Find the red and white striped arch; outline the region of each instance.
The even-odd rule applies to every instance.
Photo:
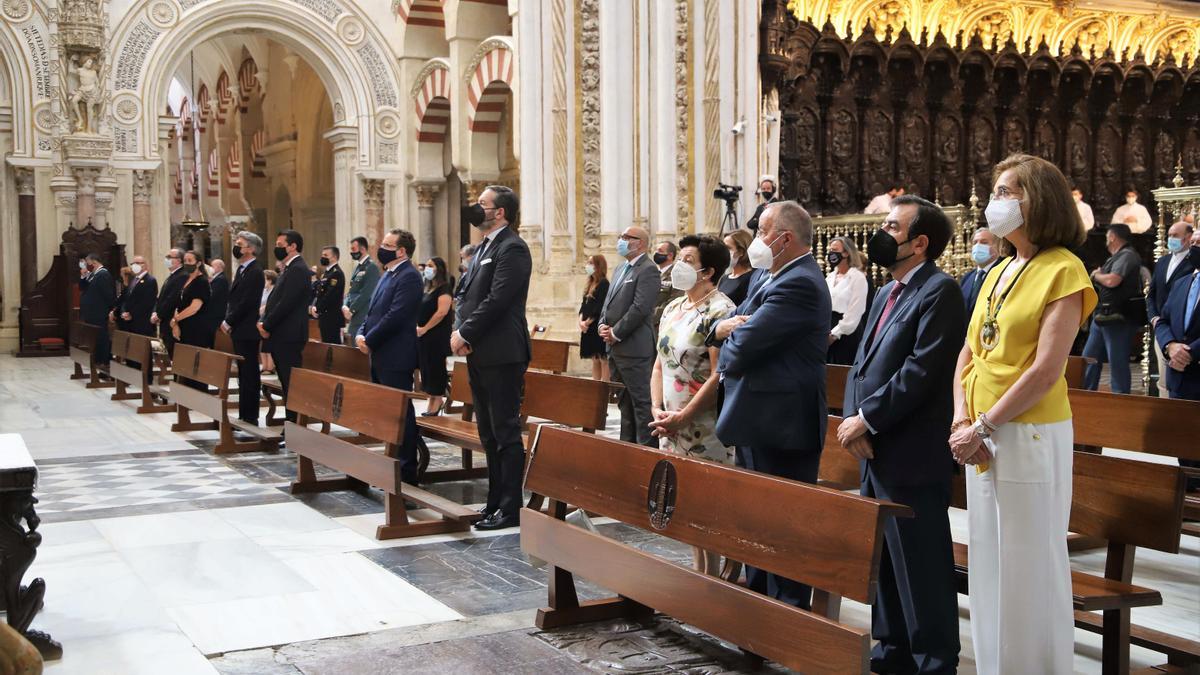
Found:
[[[226,71],[222,70],[217,81],[216,88],[219,104],[216,114],[218,124],[223,124],[227,121],[226,114],[226,110],[233,104],[233,97],[230,91],[230,78]]]
[[[237,190],[241,188],[241,159],[242,155],[240,143],[233,143],[230,148],[226,167],[227,171],[226,176],[226,187],[230,189]]]
[[[470,80],[468,88],[468,128],[475,132],[494,133],[499,130],[499,123],[510,94],[515,70],[515,60],[513,52],[503,43],[498,43],[484,54]]]
[[[207,169],[207,195],[211,197],[215,197],[219,196],[221,166],[218,149],[213,148],[209,155],[209,163]]]
[[[248,107],[250,100],[251,93],[255,92],[259,87],[259,82],[257,76],[258,70],[255,61],[251,58],[247,58],[241,65],[239,69],[238,79],[240,92],[240,108],[242,113],[248,112]]]
[[[200,133],[206,132],[208,119],[210,115],[209,109],[210,95],[208,88],[206,84],[201,84],[197,96],[196,100],[199,113],[198,128]]]
[[[449,67],[444,64],[438,63],[428,71],[415,97],[414,108],[418,125],[417,140],[422,143],[441,143],[444,139],[450,119],[450,108],[451,86]]]
[[[403,22],[410,26],[420,26],[440,28],[444,29],[445,23],[443,8],[444,0],[400,0],[396,5],[396,11]]]
[[[265,129],[261,129],[254,133],[251,143],[252,166],[251,173],[251,177],[265,177],[266,160],[264,155],[262,154],[267,142],[267,133]]]

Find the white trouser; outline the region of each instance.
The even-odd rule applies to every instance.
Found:
[[[1073,430],[1070,420],[1046,425],[1011,423],[1003,425],[986,442],[994,457],[988,470],[980,475],[973,466],[966,467],[969,526],[970,621],[977,671],[980,675],[1072,673],[1074,628],[1070,566],[1066,541],[1072,498]]]

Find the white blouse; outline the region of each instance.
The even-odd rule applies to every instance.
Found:
[[[835,269],[826,276],[832,302],[832,310],[843,315],[841,320],[830,332],[839,338],[854,333],[863,317],[866,310],[866,303],[868,292],[868,284],[865,274],[855,267],[850,267],[846,274],[839,274]]]

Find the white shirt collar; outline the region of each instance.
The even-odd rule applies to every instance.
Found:
[[[788,262],[776,272],[772,273],[768,272],[768,280],[771,280],[781,275],[796,264],[803,259],[812,255],[811,249],[810,251]]]
[[[285,268],[290,265],[291,262],[301,255],[297,253],[289,257],[284,260],[283,264]]]
[[[647,254],[643,252],[631,260],[628,260],[627,263],[630,267],[634,265],[642,258]]]
[[[485,240],[490,244],[503,230],[507,229],[507,225],[500,227],[485,235]]]
[[[929,263],[927,261],[923,261],[913,268],[900,279],[897,280],[906,286],[908,285],[915,274],[924,266]]]

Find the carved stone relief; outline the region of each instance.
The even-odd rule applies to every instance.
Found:
[[[600,144],[601,140],[599,95],[600,75],[600,41],[599,0],[578,0],[578,39],[579,43],[577,93],[579,97],[579,130],[577,150],[577,157],[581,165],[581,197],[577,216],[584,229],[584,254],[596,253],[600,244],[600,221],[595,216],[600,210]]]
[[[134,203],[149,204],[153,195],[153,187],[155,176],[155,172],[151,170],[135,170],[132,174],[133,179],[132,190],[132,198]]]
[[[368,42],[357,49],[357,53],[362,60],[370,78],[376,106],[398,107],[398,95],[391,83],[388,68],[374,45]]]
[[[675,72],[676,136],[676,229],[682,233],[690,229],[691,198],[690,181],[690,88],[692,80],[691,59],[691,36],[690,0],[676,0]]]
[[[114,89],[136,91],[139,85],[142,71],[148,52],[161,33],[147,22],[141,21],[132,30],[121,50],[114,80]]]
[[[37,98],[49,98],[51,94],[51,81],[50,60],[46,40],[43,36],[41,28],[35,25],[28,25],[21,28],[21,33],[25,40],[30,54],[34,76],[34,87]]]
[[[306,8],[316,13],[321,16],[330,23],[334,23],[337,19],[345,10],[336,3],[331,0],[291,0],[296,4]]]
[[[392,141],[386,141],[380,140],[378,143],[378,155],[380,164],[399,164],[399,146],[398,142]]]
[[[4,0],[2,7],[5,18],[13,23],[19,23],[28,19],[32,5],[30,4],[29,0]]]

